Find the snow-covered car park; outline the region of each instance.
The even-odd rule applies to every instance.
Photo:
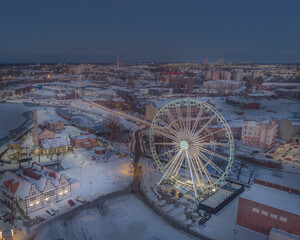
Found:
[[[281,143],[277,146],[270,150],[266,155],[266,157],[271,156],[271,160],[272,158],[275,162],[276,161],[284,163],[291,163],[291,162],[300,164],[300,158],[299,153],[300,149],[299,145],[295,142],[290,142],[292,143]]]

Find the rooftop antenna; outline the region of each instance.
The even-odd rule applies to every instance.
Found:
[[[206,66],[208,63],[208,55],[206,53]]]

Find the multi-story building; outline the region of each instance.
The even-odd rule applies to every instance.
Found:
[[[257,232],[267,235],[269,235],[272,228],[276,228],[294,235],[300,236],[300,206],[299,208],[300,197],[299,193],[300,191],[299,184],[293,182],[291,183],[284,181],[280,178],[272,177],[267,177],[270,179],[255,179],[255,182],[248,191],[244,192],[239,198],[237,218],[237,224]],[[295,239],[293,238],[282,238],[279,239]]]
[[[1,186],[2,194],[5,204],[10,208],[19,210],[27,214],[48,206],[49,206],[51,202],[57,202],[70,197],[71,193],[71,185],[64,174],[60,174],[49,169],[43,166],[33,162],[31,169],[20,168],[18,172],[15,173],[8,171],[5,172],[1,180]]]
[[[239,82],[234,81],[230,80],[219,80],[217,81],[207,81],[203,83],[203,90],[205,90],[209,92],[226,93],[232,92],[242,87],[242,84]]]
[[[220,74],[220,79],[225,80],[231,80],[231,77],[232,75],[230,71],[221,71]]]
[[[241,144],[254,147],[261,148],[268,148],[272,146],[276,141],[277,135],[277,124],[275,120],[271,120],[268,122],[261,122],[251,121],[245,120],[243,124],[242,129]]]
[[[244,75],[243,71],[239,70],[241,71],[234,71],[232,77],[233,80],[235,81],[242,82],[243,81],[243,77]]]
[[[206,73],[206,79],[207,81],[214,80],[219,80],[220,78],[220,72],[218,71],[209,71],[207,72]]]

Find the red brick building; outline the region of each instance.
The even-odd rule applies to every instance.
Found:
[[[300,195],[292,193],[284,189],[280,190],[278,182],[272,183],[271,181],[257,180],[256,183],[247,191],[243,193],[239,199],[237,219],[237,224],[257,232],[267,235],[269,235],[272,228],[276,228],[298,236],[300,236]],[[281,184],[280,188],[288,187]],[[260,185],[261,182],[264,185]]]
[[[77,136],[75,136],[70,138],[71,146],[72,144],[74,148],[89,148],[98,146],[98,141],[96,136],[89,134],[88,135],[84,132]]]

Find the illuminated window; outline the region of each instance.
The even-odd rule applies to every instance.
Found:
[[[268,216],[268,212],[266,211],[261,211],[261,214],[265,216]]]
[[[258,213],[259,213],[259,209],[257,208],[252,208],[252,211]]]
[[[279,217],[275,214],[270,214],[270,217],[274,219],[277,219]]]
[[[283,222],[287,222],[287,218],[283,217],[279,217],[279,220]]]

